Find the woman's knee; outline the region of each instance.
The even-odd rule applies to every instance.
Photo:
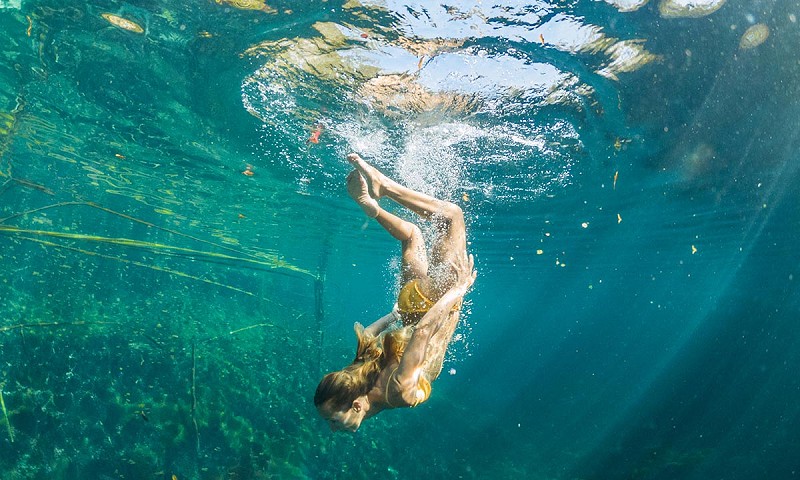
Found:
[[[395,238],[404,244],[414,244],[420,242],[424,242],[421,229],[416,224],[407,221],[403,221],[400,227],[396,231]]]
[[[422,232],[419,226],[415,224],[409,222],[410,226],[407,241],[415,245],[420,244],[424,245],[424,241]]]
[[[463,223],[464,220],[463,211],[459,206],[453,203],[449,202],[443,202],[443,206],[437,213],[441,220],[447,221],[449,223],[457,222],[458,223]]]

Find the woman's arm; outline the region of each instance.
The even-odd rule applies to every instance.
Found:
[[[377,336],[387,328],[393,323],[399,319],[399,315],[397,312],[397,304],[394,305],[393,311],[388,314],[380,318],[365,328],[365,333],[372,336]]]
[[[455,285],[448,290],[431,308],[417,324],[401,359],[395,378],[402,390],[415,388],[418,378],[418,369],[422,366],[429,341],[441,325],[442,320],[446,319],[454,306],[465,294],[473,283],[476,277],[473,258],[470,254],[467,265],[459,265],[459,278]]]

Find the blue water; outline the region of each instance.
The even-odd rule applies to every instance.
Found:
[[[800,442],[798,232],[800,80],[800,9],[794,1],[705,1],[680,9],[681,1],[507,2],[268,2],[69,2],[0,0],[0,399],[0,478],[60,478],[287,478],[778,479],[798,477]],[[398,245],[346,197],[344,156],[354,150],[406,185],[457,202],[464,210],[479,277],[465,304],[466,313],[430,400],[418,408],[388,411],[368,420],[355,435],[330,433],[310,401],[321,374],[349,363],[355,346],[352,323],[370,321],[389,311],[397,290]]]

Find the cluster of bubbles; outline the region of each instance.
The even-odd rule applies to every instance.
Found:
[[[581,21],[545,4],[535,8],[528,6],[452,8],[446,7],[431,9],[350,2],[352,17],[313,24],[316,35],[262,42],[244,52],[263,61],[263,65],[242,83],[242,101],[247,111],[264,122],[264,142],[285,152],[285,158],[305,184],[320,179],[331,183],[343,177],[346,162],[325,162],[355,151],[410,187],[442,198],[461,199],[466,194],[478,201],[527,201],[569,183],[576,151],[582,149],[576,126],[595,103],[594,89],[575,74],[542,59],[542,50],[550,49],[571,54],[599,49],[610,52],[633,51],[634,47],[604,35],[599,27],[585,25],[568,35]],[[355,25],[356,17],[388,15],[394,20],[389,28],[376,21],[366,28]],[[612,78],[621,60],[610,55],[596,70]],[[320,143],[307,141],[314,128],[323,130]],[[535,112],[549,109],[560,113],[541,117],[534,123]],[[512,47],[497,48],[499,42],[511,42]]]

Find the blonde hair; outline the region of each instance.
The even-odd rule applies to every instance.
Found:
[[[338,410],[349,408],[354,400],[370,391],[377,381],[381,371],[385,368],[389,360],[389,355],[395,355],[397,359],[402,353],[400,349],[406,343],[401,341],[393,331],[383,335],[375,336],[367,334],[360,323],[355,323],[354,328],[358,344],[355,358],[352,363],[343,369],[326,374],[317,387],[314,398],[314,404],[318,407],[327,402],[331,402],[333,407]]]

